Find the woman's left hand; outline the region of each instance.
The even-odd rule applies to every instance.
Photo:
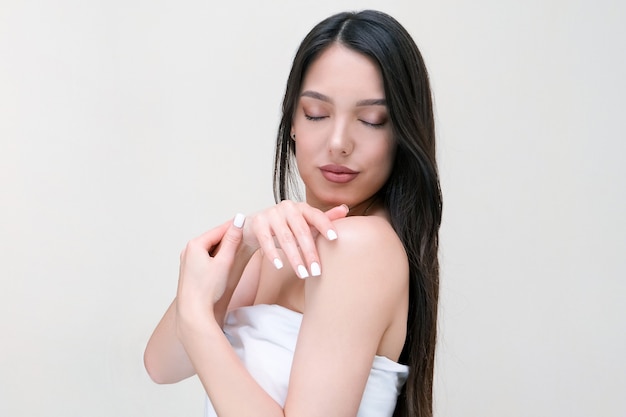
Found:
[[[191,320],[212,314],[214,305],[224,294],[235,258],[236,253],[242,240],[242,227],[246,216],[239,213],[233,220],[225,223],[189,241],[180,256],[180,265],[177,295],[177,311],[179,319]]]

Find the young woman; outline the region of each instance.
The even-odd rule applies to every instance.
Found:
[[[438,291],[438,236],[442,203],[435,157],[434,122],[428,76],[419,51],[405,29],[390,16],[374,11],[337,14],[318,24],[303,41],[295,57],[287,85],[277,143],[275,166],[275,197],[280,204],[245,218],[241,215],[189,242],[182,254],[177,296],[149,340],[144,359],[149,375],[158,383],[172,383],[197,373],[208,395],[207,416],[431,416]],[[305,202],[293,202],[294,162],[304,186]]]

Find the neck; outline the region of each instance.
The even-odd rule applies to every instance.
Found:
[[[371,215],[380,214],[380,209],[382,209],[382,201],[377,194],[365,200],[354,205],[349,206],[348,216],[366,216]],[[309,204],[323,211],[326,211],[336,206],[326,206],[322,204],[316,204],[316,202],[306,198],[305,201]]]
[[[362,202],[350,207],[350,212],[349,210],[348,216],[366,216],[371,214],[375,212],[379,207],[380,202],[377,195],[375,195],[370,198]]]

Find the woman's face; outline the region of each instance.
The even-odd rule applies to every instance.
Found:
[[[351,50],[340,44],[332,44],[311,64],[304,78],[297,108],[293,119],[292,138],[295,133],[296,162],[305,186],[307,203],[324,210],[344,203],[350,207],[365,206],[386,181],[392,169],[395,146],[386,106],[383,83],[380,71],[370,58]]]

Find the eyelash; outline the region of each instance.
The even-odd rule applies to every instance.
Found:
[[[359,121],[365,125],[365,126],[370,127],[375,129],[379,129],[383,127],[385,124],[385,122],[381,123],[372,123],[362,120]],[[328,116],[312,116],[305,114],[305,118],[310,121],[319,121],[324,119]]]
[[[360,120],[363,124],[369,127],[376,129],[382,128],[385,124],[384,122],[382,123],[372,123],[362,120]]]

